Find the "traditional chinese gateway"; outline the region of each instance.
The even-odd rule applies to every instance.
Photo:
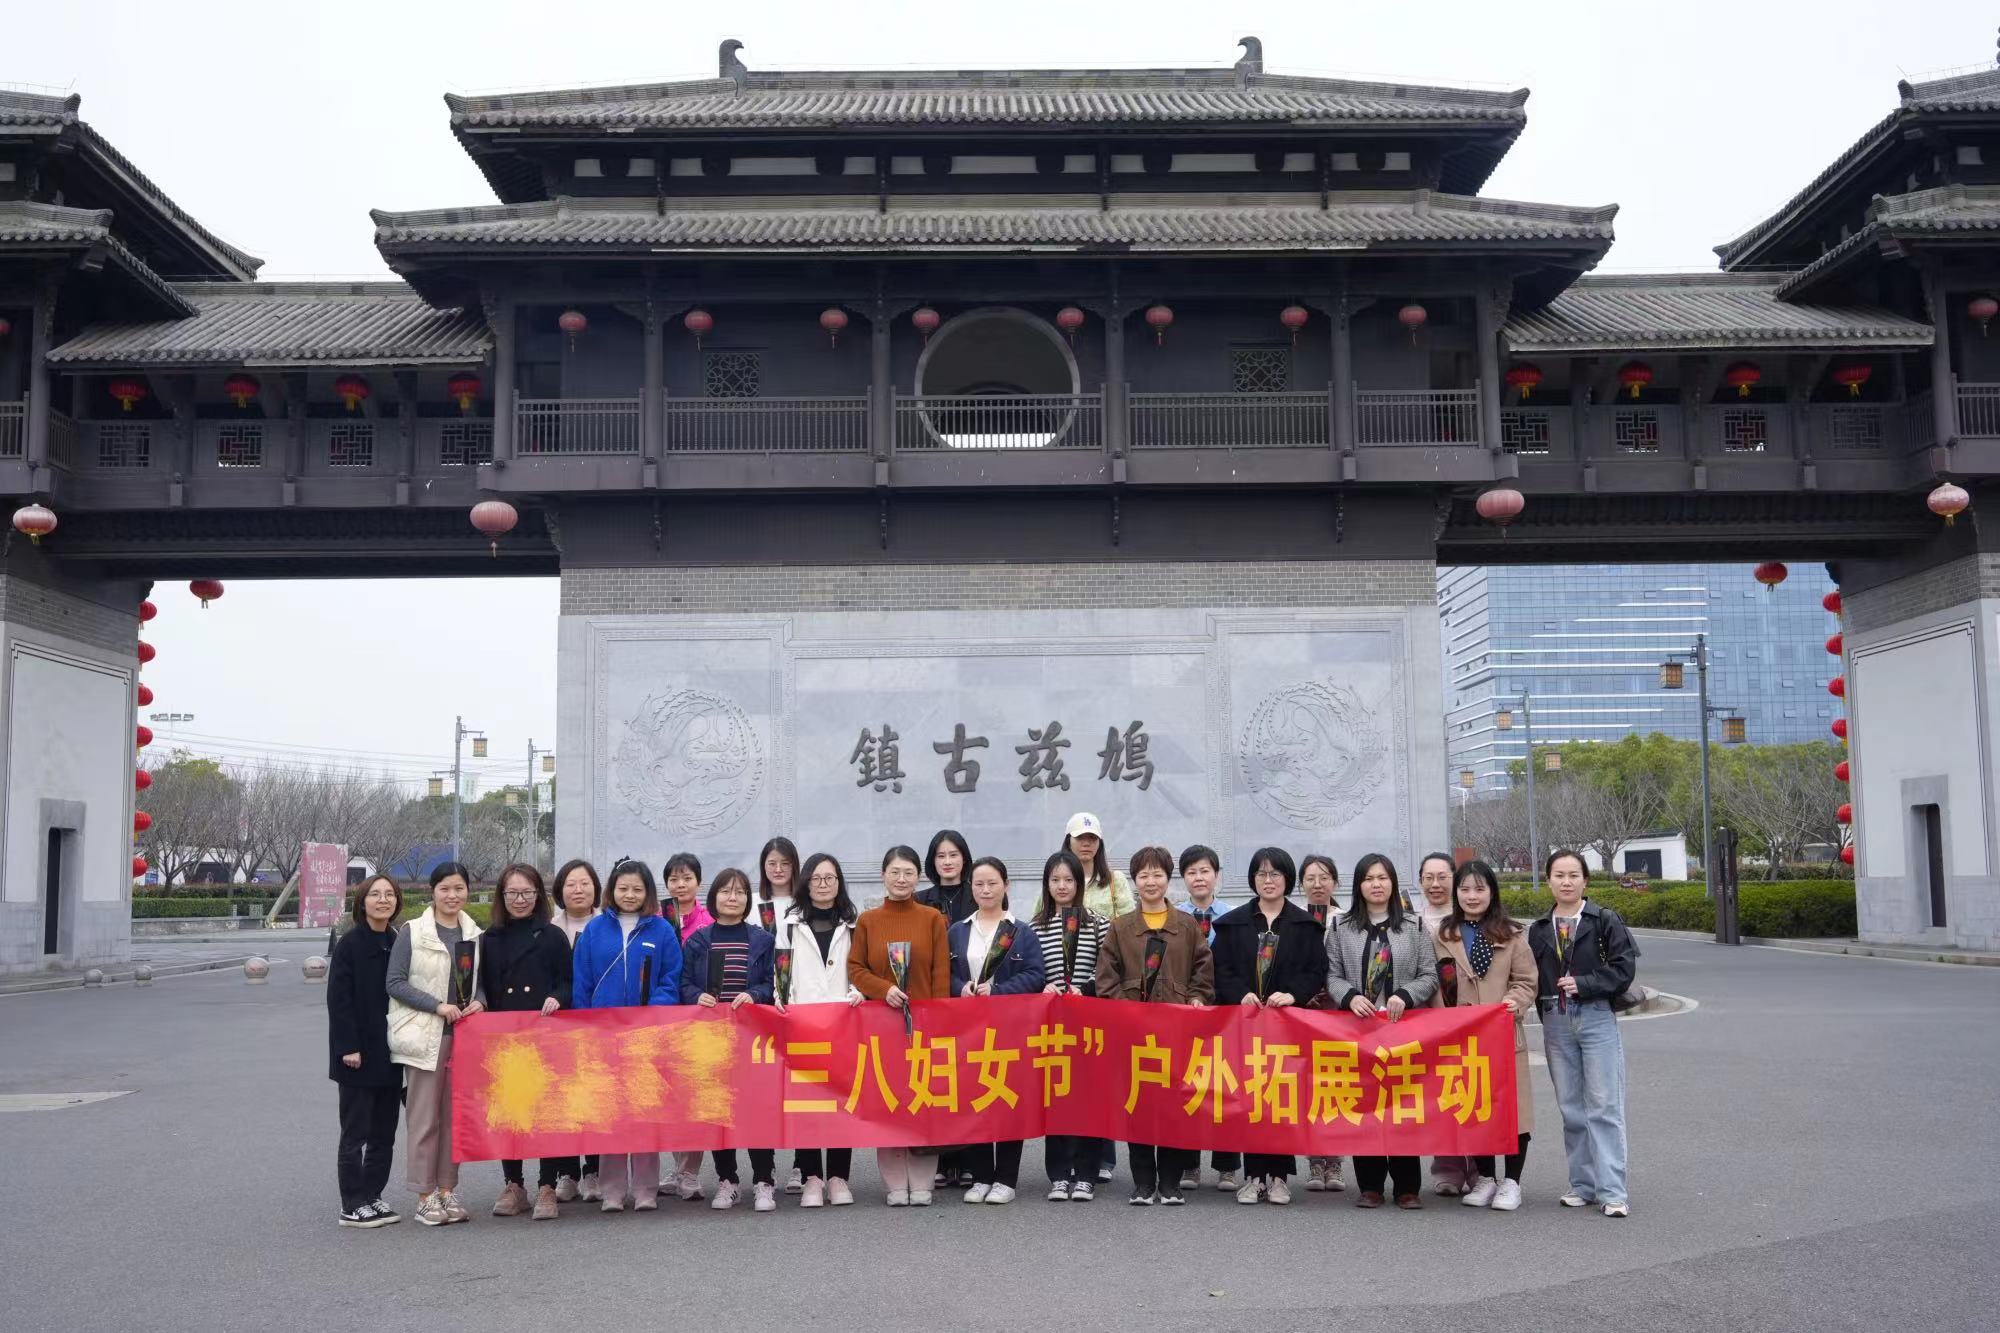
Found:
[[[2000,936],[2000,552],[1975,519],[1946,529],[1933,514],[2000,474],[2000,340],[1984,337],[2000,275],[2000,71],[1900,87],[1896,108],[1774,216],[1723,247],[1719,274],[1594,278],[1616,210],[1488,199],[1479,190],[1525,124],[1525,95],[1281,76],[1251,38],[1230,68],[844,74],[756,72],[725,42],[714,80],[448,101],[451,127],[501,202],[373,217],[379,250],[403,281],[342,286],[256,283],[257,262],[196,223],[79,117],[78,101],[0,92],[0,486],[40,544],[11,539],[0,578],[6,731],[0,969],[121,956],[126,946],[137,605],[151,580],[221,575],[560,573],[563,852],[745,856],[778,829],[866,871],[886,845],[954,824],[979,848],[1037,862],[1075,808],[1101,814],[1115,856],[1143,841],[1214,841],[1233,867],[1258,843],[1408,859],[1446,834],[1436,563],[1670,558],[1825,559],[1844,593],[1863,927],[1868,936],[1992,946]]]

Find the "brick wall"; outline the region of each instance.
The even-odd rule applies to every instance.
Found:
[[[1139,608],[1187,606],[1262,607],[1429,606],[1436,602],[1435,566],[1429,561],[1285,562],[1126,562],[849,566],[565,568],[561,577],[562,615],[624,615],[861,610]]]
[[[138,636],[137,596],[133,597],[130,610],[120,610],[66,594],[16,576],[0,575],[0,620],[112,652],[129,653],[134,650]]]
[[[1871,630],[1898,621],[1968,603],[1983,597],[2000,597],[2000,554],[1967,555],[1874,588],[1844,596],[1843,611],[1844,628],[1851,633]]]

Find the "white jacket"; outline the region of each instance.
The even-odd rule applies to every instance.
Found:
[[[775,947],[792,951],[792,977],[789,1004],[845,1002],[860,995],[849,983],[847,965],[853,932],[852,923],[839,923],[834,930],[827,960],[822,961],[819,945],[810,926],[806,924],[797,906],[788,907],[779,923]]]
[[[407,1005],[392,996],[388,1003],[388,1043],[392,1063],[429,1071],[436,1071],[446,1025],[442,1016]],[[427,907],[407,924],[411,940],[409,983],[435,997],[450,995],[452,955],[438,935],[432,909]],[[476,942],[482,931],[469,914],[460,914],[462,942]],[[475,951],[474,975],[479,968],[478,955]]]

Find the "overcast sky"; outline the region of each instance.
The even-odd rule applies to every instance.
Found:
[[[1263,38],[1267,71],[1532,88],[1527,131],[1486,189],[1501,198],[1622,207],[1607,269],[1713,268],[1711,247],[1764,217],[1895,104],[1895,81],[1991,64],[1998,10],[1964,0],[1634,4],[1436,1],[1395,5],[1152,3],[1143,5],[1013,0],[998,6],[764,0],[717,27],[714,6],[490,0],[473,7],[373,0],[294,4],[97,2],[19,6],[6,18],[0,82],[37,91],[82,94],[84,116],[210,229],[267,260],[263,277],[383,276],[366,211],[492,203],[491,191],[450,134],[441,94],[714,76],[716,43],[737,36],[751,69],[1228,65],[1245,32]],[[158,591],[156,708],[194,712],[203,746],[249,757],[286,749],[420,774],[448,759],[454,712],[487,729],[500,778],[524,768],[526,741],[554,738],[555,583],[551,580],[237,584],[205,614],[178,584]]]

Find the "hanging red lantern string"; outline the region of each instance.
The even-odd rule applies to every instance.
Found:
[[[1651,366],[1637,360],[1628,362],[1621,366],[1617,374],[1621,386],[1627,389],[1631,399],[1638,399],[1642,390],[1652,384],[1654,376]]]
[[[40,540],[54,531],[58,525],[57,516],[52,510],[39,503],[32,502],[17,509],[13,514],[12,523],[15,530],[28,537],[32,545],[39,545]]]
[[[210,602],[222,598],[225,589],[221,582],[211,579],[198,579],[190,582],[189,590],[201,603],[203,610],[207,608]]]
[[[1543,376],[1539,368],[1531,363],[1520,363],[1509,368],[1503,377],[1507,386],[1518,390],[1521,401],[1525,402],[1530,398],[1532,390],[1541,384]]]
[[[1863,363],[1835,368],[1831,376],[1832,380],[1848,389],[1850,396],[1859,396],[1863,385],[1867,383],[1871,376],[1871,368]]]
[[[1822,605],[1825,610],[1837,617],[1841,615],[1844,603],[1841,594],[1837,589],[1824,595],[1822,599]]]
[[[1309,313],[1303,306],[1292,304],[1282,308],[1279,317],[1280,324],[1289,332],[1292,343],[1295,347],[1298,332],[1306,325],[1309,319]]]
[[[106,387],[110,396],[120,404],[122,411],[131,412],[135,405],[149,396],[149,390],[144,382],[136,379],[121,377],[110,381]]]
[[[153,645],[144,641],[140,641],[137,646],[137,658],[140,663],[144,664],[152,662],[157,655],[157,651]]]
[[[1830,729],[1833,735],[1844,741],[1848,738],[1848,724],[1846,718],[1834,718],[1830,725]]]
[[[1842,824],[1851,824],[1853,812],[1851,803],[1842,803],[1836,810],[1836,821]]]
[[[133,825],[135,834],[143,834],[152,827],[153,820],[149,813],[142,811],[135,811]]]
[[[1065,306],[1057,312],[1055,319],[1056,324],[1065,334],[1073,347],[1076,333],[1084,324],[1086,319],[1085,312],[1076,306]]]
[[[134,779],[135,791],[143,791],[149,788],[153,783],[152,775],[144,769],[140,769],[135,772]]]
[[[1839,782],[1846,783],[1850,782],[1851,770],[1848,760],[1841,760],[1834,766],[1834,775]]]
[[[139,605],[138,619],[143,623],[149,622],[155,618],[158,612],[156,605],[149,600],[142,600]]]
[[[938,311],[928,306],[922,306],[911,313],[911,323],[921,334],[923,341],[927,344],[931,336],[941,324],[941,317]]]
[[[1842,847],[1839,853],[1840,860],[1850,867],[1854,864],[1856,855],[1854,846],[1850,844]]]
[[[478,376],[470,372],[460,372],[450,377],[447,383],[447,393],[456,402],[461,413],[469,413],[482,387],[482,382]]]
[[[1768,561],[1758,564],[1753,570],[1753,577],[1772,591],[1788,577],[1787,565],[1777,561]]]
[[[713,330],[715,323],[713,316],[705,310],[697,308],[689,311],[683,318],[683,326],[694,338],[697,349],[701,348],[703,338]]]
[[[142,750],[151,744],[154,738],[154,734],[150,728],[143,724],[138,724],[135,729],[136,748]]]
[[[132,875],[135,880],[143,878],[148,871],[148,863],[144,857],[135,855],[132,861]]]
[[[142,707],[150,706],[154,702],[155,695],[151,688],[143,683],[137,685],[136,698],[137,706]]]
[[[233,401],[238,410],[249,407],[250,400],[258,396],[260,391],[260,383],[257,378],[246,373],[235,373],[226,378],[223,385],[224,391]]]
[[[366,379],[356,374],[346,374],[337,378],[333,386],[336,393],[341,399],[347,411],[352,412],[358,410],[362,402],[370,397],[372,391]]]
[[[820,314],[818,322],[821,328],[828,333],[831,346],[837,349],[839,334],[847,328],[850,319],[845,311],[837,307],[829,307]]]
[[[1844,698],[1846,690],[1844,676],[1836,676],[1830,680],[1827,686],[1829,694],[1838,698]]]
[[[1755,363],[1747,361],[1739,361],[1730,364],[1725,370],[1724,379],[1726,384],[1736,389],[1739,397],[1748,397],[1751,389],[1761,381],[1761,370]]]
[[[1156,332],[1156,345],[1163,345],[1164,333],[1173,322],[1175,317],[1171,308],[1163,304],[1155,304],[1146,310],[1144,316],[1146,323]]]
[[[1825,642],[1825,648],[1828,653],[1835,656],[1841,656],[1844,651],[1844,636],[1840,633],[1835,633]]]
[[[1966,489],[1952,482],[1944,482],[1934,489],[1927,498],[1927,507],[1934,513],[1943,518],[1947,526],[1952,526],[1957,516],[1969,507],[1971,498]]]
[[[471,508],[469,517],[472,524],[479,532],[489,537],[492,557],[497,559],[497,544],[500,537],[513,530],[518,521],[518,513],[514,506],[505,501],[497,499],[488,499],[479,502]]]

